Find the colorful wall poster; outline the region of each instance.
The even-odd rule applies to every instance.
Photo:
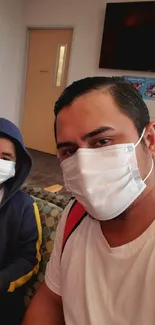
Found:
[[[146,78],[145,90],[144,91],[144,97],[142,97],[146,100],[155,100],[155,78]]]
[[[134,86],[141,94],[143,98],[144,95],[145,88],[146,82],[146,78],[144,77],[140,77],[128,76],[124,76],[126,80],[127,80],[133,84],[133,88]]]

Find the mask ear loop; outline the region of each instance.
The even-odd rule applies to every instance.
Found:
[[[153,170],[154,166],[154,161],[152,158],[152,163],[151,168],[148,174],[143,181],[145,182],[149,177],[151,174]],[[145,127],[139,139],[135,145],[135,149],[141,141],[145,133],[146,128]]]
[[[135,148],[138,146],[142,139],[145,133],[146,129],[145,127],[139,139],[135,145]]]
[[[151,168],[148,174],[143,181],[145,182],[149,177],[150,176],[152,172],[154,167],[154,162],[152,158],[152,163]]]

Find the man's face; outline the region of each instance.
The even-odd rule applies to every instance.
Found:
[[[71,156],[80,148],[95,148],[124,143],[136,143],[139,138],[137,131],[132,120],[121,112],[121,111],[114,101],[110,94],[106,91],[93,91],[78,98],[70,105],[66,107],[58,114],[57,121],[57,143],[59,156],[61,161]],[[136,149],[138,164],[142,179],[146,177],[151,167],[151,162],[152,156],[155,156],[155,137],[154,124],[150,124],[147,128],[145,134],[146,148],[141,142]]]
[[[0,159],[11,161],[17,162],[16,161],[16,156],[15,147],[13,143],[8,139],[2,138],[0,138]]]

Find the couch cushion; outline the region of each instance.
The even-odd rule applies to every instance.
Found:
[[[25,298],[25,302],[26,306],[28,305],[31,299],[34,295],[42,281],[43,283],[46,266],[53,248],[54,240],[58,223],[62,213],[63,209],[53,204],[46,201],[32,196],[35,201],[37,204],[39,211],[41,220],[43,236],[42,240],[41,253],[42,261],[41,259],[39,271],[33,284],[29,283],[28,285],[27,292]]]
[[[25,183],[22,188],[23,190],[31,195],[36,197],[47,201],[57,205],[62,208],[64,209],[68,203],[71,197],[71,194],[67,192],[53,193],[45,191],[45,190],[35,186]]]

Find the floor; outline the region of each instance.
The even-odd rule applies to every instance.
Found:
[[[60,166],[59,161],[56,156],[33,150],[28,149],[29,152],[33,160],[33,165],[32,170],[27,180],[27,183],[39,187],[44,188],[52,185],[59,184],[63,186],[64,186],[64,184],[61,170]]]

